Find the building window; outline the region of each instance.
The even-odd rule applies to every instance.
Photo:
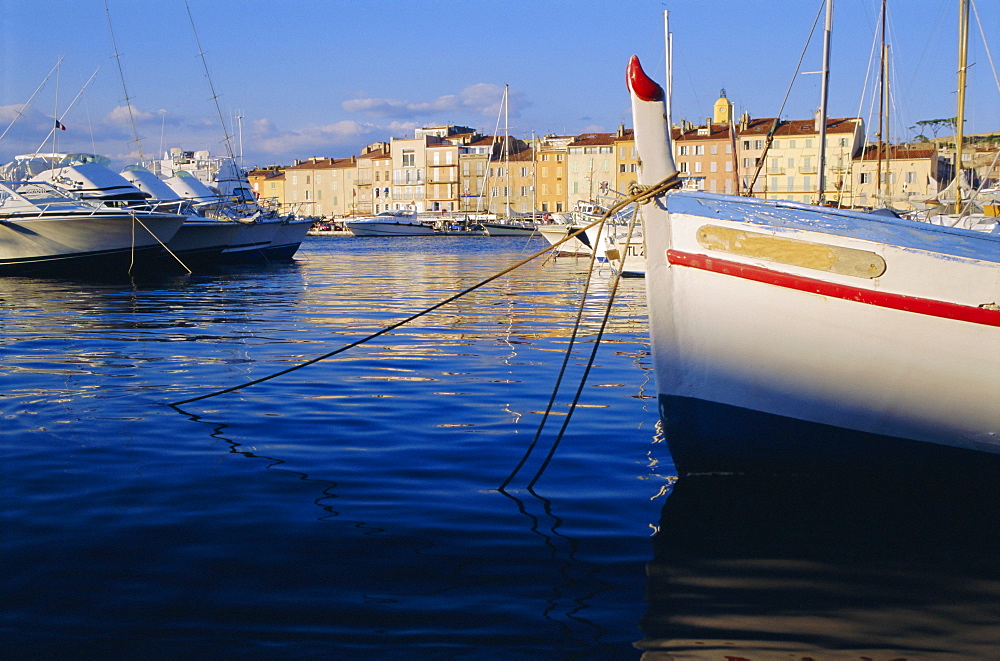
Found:
[[[699,160],[694,163],[694,172],[697,173],[701,173],[702,171],[702,164]]]
[[[694,148],[694,154],[697,155],[704,155],[705,153],[704,145],[696,145]]]
[[[402,149],[402,163],[403,167],[410,167],[415,166],[415,155],[414,150],[410,149]]]
[[[871,183],[871,174],[867,172],[862,172],[859,176],[859,184],[867,184]]]
[[[709,165],[709,171],[713,173],[717,172],[717,164],[715,161],[711,161]]]
[[[686,162],[681,162],[679,163],[678,164],[678,169],[680,173],[687,173],[689,172],[688,167],[688,163]]]
[[[679,145],[678,150],[679,148],[678,155],[688,155],[688,146],[686,145]]]

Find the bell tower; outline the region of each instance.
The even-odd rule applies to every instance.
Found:
[[[720,91],[720,98],[714,103],[713,123],[723,123],[730,124],[733,120],[733,104],[727,99],[725,88]]]

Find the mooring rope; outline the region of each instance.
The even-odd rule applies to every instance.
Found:
[[[130,264],[127,272],[131,277],[133,268],[135,265],[135,250],[136,246],[135,233],[135,224],[137,223],[151,235],[163,249],[181,265],[190,275],[192,272],[167,246],[163,241],[140,220],[133,209],[126,210],[133,220],[131,227],[132,229],[132,241],[130,259]]]
[[[609,319],[617,290],[624,267],[626,251],[622,251],[618,259],[618,264],[602,319],[591,353],[579,382],[576,392],[561,426],[546,455],[535,474],[527,485],[527,491],[534,493],[533,489],[553,458],[566,432],[571,418],[577,407],[594,361]],[[570,343],[546,409],[535,435],[519,462],[498,489],[503,492],[523,467],[534,452],[558,395],[562,380],[567,366],[572,344],[576,337],[581,321],[589,285],[589,277],[588,284],[583,292]],[[639,211],[639,205],[649,201],[656,190],[660,191],[663,183],[653,186],[642,186],[634,183],[629,186],[630,196],[622,206],[627,206],[630,200],[636,201],[628,227],[626,245],[632,238]],[[596,250],[596,241],[591,260],[591,273]],[[609,211],[602,220],[606,220],[613,212]],[[596,240],[600,240],[600,232]]]
[[[257,379],[202,395],[166,404],[175,407],[232,392],[282,376],[329,358],[381,336],[452,302],[519,268],[604,221],[632,202],[642,204],[678,185],[679,181],[676,174],[655,185],[641,190],[615,203],[598,219],[569,233],[561,239],[542,250],[538,251],[505,269],[425,309],[365,337],[342,346],[337,349],[304,362]]]

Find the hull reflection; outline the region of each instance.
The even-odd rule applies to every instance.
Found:
[[[996,562],[1000,492],[988,479],[975,486],[945,482],[926,484],[827,482],[788,479],[779,481],[717,476],[683,477],[665,503],[654,545],[654,559],[648,566],[648,611],[641,624],[645,637],[636,644],[646,660],[728,658],[757,659],[790,658],[954,659],[993,657],[1000,634],[1000,570]]]

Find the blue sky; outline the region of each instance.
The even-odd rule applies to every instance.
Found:
[[[242,115],[242,145],[246,165],[286,164],[310,156],[346,157],[373,141],[412,135],[413,127],[451,123],[494,132],[504,84],[510,85],[510,127],[515,135],[612,131],[621,123],[631,126],[623,73],[629,56],[636,53],[656,79],[663,79],[663,10],[669,10],[674,42],[674,120],[704,121],[723,87],[739,112],[758,117],[776,116],[792,79],[796,78],[782,117],[809,118],[819,105],[819,75],[792,75],[821,6],[820,0],[598,0],[570,2],[561,0],[457,1],[188,0],[225,121],[236,136],[235,115]],[[144,156],[153,157],[170,146],[224,153],[223,134],[183,0],[106,0],[71,0],[0,0],[0,132],[4,131],[60,59],[64,60],[0,143],[0,163],[17,153],[51,150],[52,142],[42,142],[57,111],[68,130],[58,132],[57,151],[97,151],[123,163],[137,155],[117,62],[121,63]],[[893,55],[891,124],[893,140],[909,138],[916,121],[955,116],[957,0],[889,0],[889,40]],[[830,116],[861,116],[873,124],[869,66],[880,0],[837,0],[835,4],[830,101]],[[1000,130],[1000,95],[974,15],[966,131]],[[1000,57],[1000,2],[974,0],[994,59]],[[821,67],[822,15],[801,69],[815,72]],[[115,60],[108,14],[120,58]]]

